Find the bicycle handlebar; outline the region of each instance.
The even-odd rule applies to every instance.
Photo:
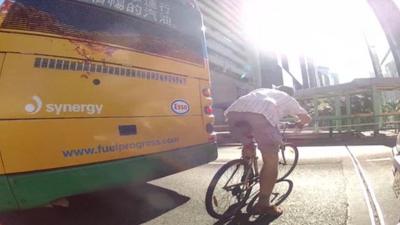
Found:
[[[281,122],[280,124],[282,129],[286,130],[288,128],[297,128],[301,129],[305,126],[301,123],[299,122]]]

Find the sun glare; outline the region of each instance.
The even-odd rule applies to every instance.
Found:
[[[249,40],[261,50],[270,50],[291,55],[306,55],[314,58],[316,62],[322,65],[329,66],[351,78],[368,76],[371,69],[370,61],[364,35],[365,33],[371,39],[382,41],[382,36],[381,31],[367,3],[361,0],[355,0],[351,1],[343,0],[247,0],[243,9],[243,20],[245,31]]]

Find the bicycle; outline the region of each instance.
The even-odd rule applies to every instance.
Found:
[[[255,154],[245,158],[243,156],[239,159],[230,161],[223,165],[217,172],[212,179],[207,189],[205,202],[207,211],[209,215],[217,219],[222,219],[231,217],[244,207],[251,194],[253,189],[259,182],[258,158]],[[282,181],[292,173],[297,164],[299,156],[298,150],[296,146],[287,142],[286,129],[294,125],[289,123],[284,123],[282,132],[283,144],[279,146],[279,153],[278,176],[277,183]],[[280,205],[289,195],[283,195],[280,199],[273,198],[277,196],[270,195],[274,205]],[[257,198],[258,195],[257,190],[253,197],[249,203],[246,211],[250,212],[252,206]],[[251,145],[243,146],[243,149],[248,148],[255,151],[256,147],[254,141]],[[221,183],[221,187],[217,186]],[[224,181],[225,177],[228,180]],[[292,187],[290,186],[290,192]]]

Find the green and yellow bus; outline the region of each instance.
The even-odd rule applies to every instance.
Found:
[[[64,197],[133,182],[144,182],[168,175],[206,163],[216,159],[217,153],[213,129],[212,100],[210,96],[210,82],[205,41],[200,11],[193,0],[0,0],[0,197],[0,211],[23,209],[40,206]]]

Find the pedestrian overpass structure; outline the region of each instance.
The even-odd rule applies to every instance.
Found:
[[[353,82],[332,86],[306,89],[297,91],[295,97],[310,114],[313,119],[309,127],[305,128],[302,132],[289,132],[289,141],[294,142],[299,145],[331,145],[344,144],[353,145],[376,144],[394,146],[396,135],[400,127],[400,78],[367,78],[363,79],[355,79]],[[232,138],[229,133],[226,126],[217,127],[219,142],[224,143],[232,142]]]
[[[384,130],[389,130],[398,129],[400,124],[400,78],[370,78],[368,79],[356,79],[352,82],[333,86],[301,90],[296,93],[296,98],[307,110],[313,116],[312,129],[313,133],[328,132],[352,132],[375,131],[375,133]]]
[[[294,141],[299,141],[306,145],[315,145],[323,143],[336,145],[336,143],[359,144],[382,144],[392,146],[395,144],[396,135],[400,127],[400,78],[368,78],[364,79],[356,79],[349,83],[341,84],[333,86],[307,89],[298,91],[295,98],[304,106],[311,115],[313,119],[311,124],[304,132],[291,135]]]

